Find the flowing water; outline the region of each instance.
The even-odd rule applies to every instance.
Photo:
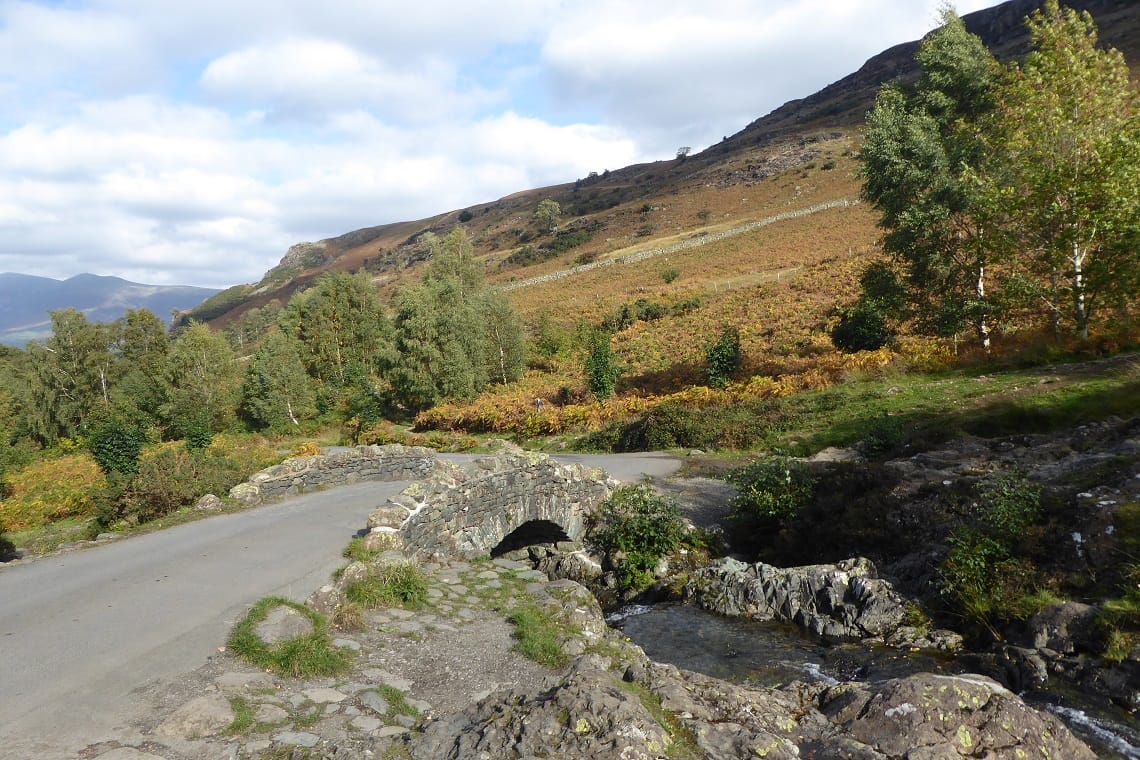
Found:
[[[875,682],[919,672],[957,673],[963,670],[953,659],[912,653],[884,647],[867,647],[855,644],[826,646],[814,641],[792,626],[723,617],[684,604],[664,604],[655,606],[633,605],[607,615],[609,624],[620,629],[652,659],[748,686],[775,686],[794,680],[834,683],[857,680]],[[1094,704],[1078,695],[1036,692],[1022,697],[1039,709],[1048,709],[1062,719],[1103,758],[1114,760],[1140,760],[1140,728],[1136,720],[1110,706]]]

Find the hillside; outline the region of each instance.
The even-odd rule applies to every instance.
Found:
[[[390,294],[398,284],[415,279],[424,255],[415,243],[424,232],[444,233],[462,223],[495,280],[524,279],[597,258],[624,256],[646,247],[669,245],[680,235],[714,233],[737,225],[858,193],[849,159],[858,148],[858,131],[879,87],[885,82],[915,78],[917,41],[895,46],[871,58],[856,72],[807,97],[787,103],[720,142],[684,160],[669,160],[600,171],[568,184],[526,190],[489,202],[423,219],[364,228],[318,242],[298,244],[257,284],[234,286],[189,314],[220,328],[232,324],[251,308],[286,302],[292,293],[306,288],[325,271],[369,271],[384,294]],[[1015,0],[965,16],[966,25],[1002,58],[1025,52],[1028,41],[1023,20],[1040,0]],[[1102,43],[1122,49],[1136,72],[1140,71],[1140,5],[1122,0],[1074,0],[1070,6],[1090,11],[1100,26]],[[874,221],[866,210],[845,216],[846,235],[830,251],[815,247],[812,257],[827,258],[845,250],[850,254],[875,245]],[[543,197],[558,201],[563,212],[557,241],[540,239],[528,223],[535,207]],[[718,263],[720,279],[753,277],[791,261],[807,264],[800,251],[770,262],[758,251],[739,272],[731,269],[742,261]],[[563,286],[554,299],[535,287],[513,291],[512,300],[533,321],[546,303],[562,303]],[[560,254],[536,265],[511,264],[527,257],[526,245],[559,249]],[[818,230],[818,219],[786,224],[807,226],[799,237]],[[643,294],[627,288],[622,295],[630,300]],[[703,277],[702,287],[718,278]],[[562,283],[582,288],[592,283]],[[592,310],[603,307],[594,297]]]
[[[127,310],[145,308],[168,321],[172,310],[190,309],[219,292],[215,289],[186,286],[158,286],[135,283],[116,277],[81,274],[63,281],[42,277],[11,273],[0,273],[0,343],[20,347],[31,340],[43,340],[51,335],[49,311],[71,307],[83,312],[92,322],[108,322],[120,318]]]

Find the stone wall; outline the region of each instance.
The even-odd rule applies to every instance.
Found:
[[[561,465],[542,455],[481,457],[463,468],[441,461],[431,479],[413,485],[370,516],[369,525],[375,535],[419,558],[435,556],[470,559],[487,555],[510,533],[525,523],[537,520],[549,521],[560,526],[571,540],[579,540],[585,532],[587,518],[611,493],[616,484],[603,471],[576,465]]]
[[[800,209],[784,212],[729,229],[712,233],[701,233],[672,244],[650,248],[622,256],[595,261],[517,281],[501,286],[501,291],[509,291],[541,283],[545,283],[602,267],[640,262],[644,260],[709,244],[749,232],[774,223],[816,213],[834,208],[846,208],[855,206],[860,202],[856,199],[839,199]],[[800,271],[800,266],[773,273],[774,278]]]
[[[396,445],[358,447],[325,455],[292,458],[255,474],[246,482],[233,487],[229,493],[231,497],[250,504],[257,504],[290,495],[300,494],[317,488],[341,486],[362,481],[385,481],[420,480],[429,477],[437,465],[435,452],[428,448]]]

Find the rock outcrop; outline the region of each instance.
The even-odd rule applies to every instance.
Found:
[[[905,602],[885,581],[878,579],[873,565],[867,559],[857,558],[831,565],[818,565],[789,568],[781,568],[761,563],[747,564],[729,557],[695,572],[685,588],[685,596],[705,609],[729,616],[742,616],[760,620],[775,620],[794,623],[818,636],[842,640],[884,636],[901,626],[905,615]]]

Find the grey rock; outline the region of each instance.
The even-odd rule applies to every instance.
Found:
[[[221,498],[213,494],[205,494],[195,503],[195,509],[202,511],[216,511],[220,510],[224,507],[224,503]]]
[[[227,699],[220,695],[207,695],[198,697],[183,705],[158,726],[156,733],[165,736],[183,738],[195,738],[214,735],[228,728],[235,716]]]
[[[161,756],[139,750],[129,747],[119,747],[111,750],[97,756],[101,760],[165,760]]]
[[[780,568],[762,563],[749,565],[727,557],[695,572],[685,588],[685,596],[704,608],[729,616],[743,616],[761,620],[776,620],[794,623],[816,635],[830,640],[843,640],[885,637],[899,629],[905,617],[906,601],[885,580],[879,579],[872,563],[864,558],[849,559],[835,564]]]
[[[232,694],[259,689],[273,688],[274,680],[272,676],[266,673],[258,671],[252,672],[242,672],[230,671],[220,675],[213,681],[219,690],[227,694]]]
[[[256,626],[255,632],[262,641],[272,644],[293,638],[310,635],[314,630],[312,622],[306,615],[291,607],[283,605],[278,605],[272,609],[263,621]]]
[[[349,696],[338,690],[325,687],[315,687],[303,691],[304,696],[312,702],[319,704],[339,703],[347,699]]]
[[[1096,634],[1094,627],[1097,614],[1096,608],[1079,602],[1068,601],[1049,607],[1034,615],[1027,623],[1028,634],[1024,645],[1037,649],[1049,649],[1064,654],[1072,654],[1079,651],[1092,651],[1096,648],[1094,639]]]
[[[254,711],[254,715],[257,722],[267,724],[274,724],[283,722],[289,719],[289,713],[282,708],[275,705],[262,703],[258,705]]]
[[[837,709],[829,703],[831,690],[821,695],[822,710],[847,737],[889,758],[1024,757],[1050,757],[1071,760],[1092,760],[1096,756],[1051,714],[1034,710],[997,683],[981,676],[945,676],[930,674],[918,674],[906,678],[889,681],[880,686],[861,685],[855,690],[863,692],[855,697],[841,695],[845,702]]]
[[[273,740],[278,743],[282,744],[309,748],[314,747],[319,743],[320,737],[314,734],[307,732],[282,732],[274,735]]]
[[[390,708],[388,703],[382,695],[374,691],[365,691],[358,695],[358,699],[361,705],[379,715],[386,715]]]

